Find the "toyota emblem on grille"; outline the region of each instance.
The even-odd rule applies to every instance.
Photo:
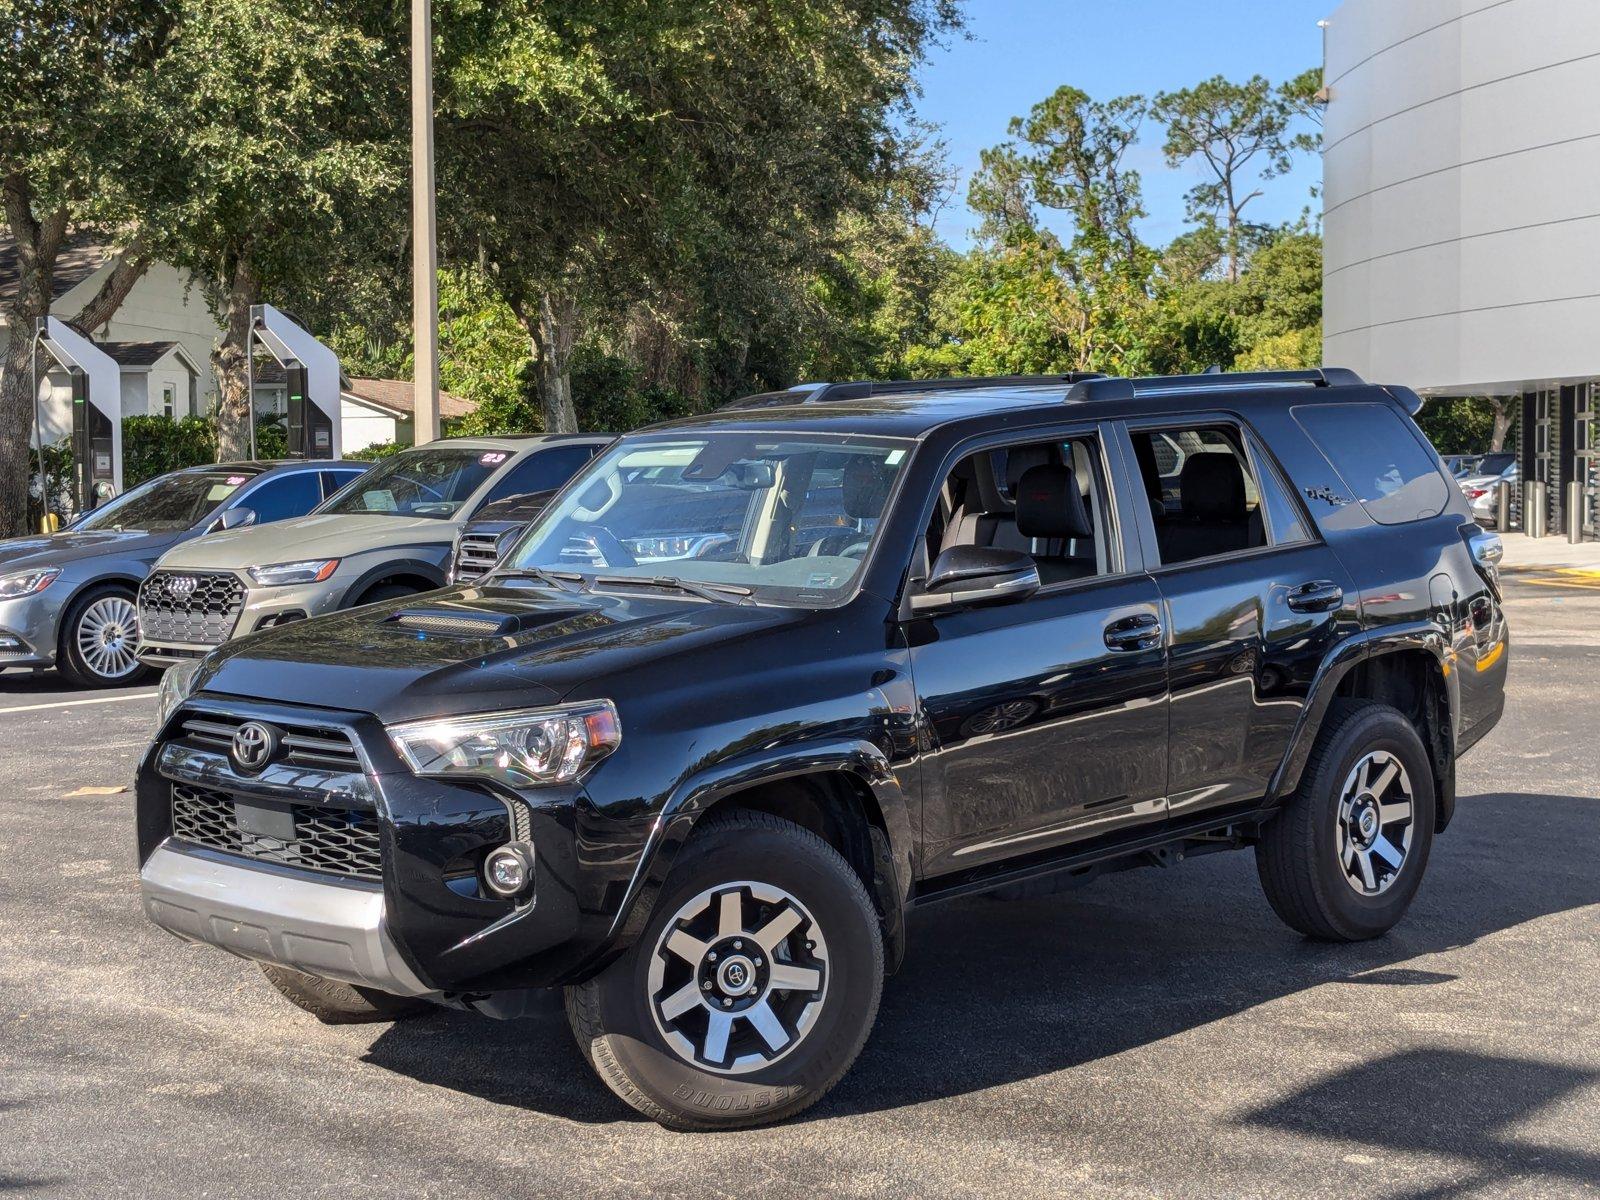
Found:
[[[239,726],[233,735],[230,756],[235,766],[242,771],[255,772],[262,770],[270,763],[276,751],[278,743],[277,731],[261,723],[250,721]]]
[[[186,599],[192,596],[198,584],[198,580],[191,576],[179,576],[169,579],[168,589],[173,596],[182,599]]]

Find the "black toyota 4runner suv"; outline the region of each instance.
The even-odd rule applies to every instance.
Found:
[[[1456,760],[1501,716],[1508,644],[1494,568],[1499,552],[1410,418],[1417,397],[1333,370],[1294,373],[834,386],[760,401],[624,436],[579,472],[483,579],[244,637],[166,675],[157,734],[138,771],[138,837],[145,911],[166,930],[255,959],[287,997],[326,1020],[394,1018],[436,1002],[505,1017],[525,1011],[531,989],[562,985],[576,1039],[606,1084],[650,1118],[691,1130],[754,1124],[792,1115],[825,1094],[852,1063],[872,1027],[885,974],[902,960],[908,910],[976,892],[1040,892],[1105,870],[1251,847],[1269,904],[1310,938],[1340,941],[1380,936],[1404,915],[1454,806]],[[690,527],[661,532],[657,505],[630,503],[633,487],[675,488]]]

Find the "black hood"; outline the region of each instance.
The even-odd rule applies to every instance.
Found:
[[[466,585],[280,627],[225,645],[210,656],[196,683],[204,692],[370,713],[385,722],[554,704],[580,684],[592,684],[668,656],[699,652],[802,618],[793,610],[721,604],[654,593],[640,595],[570,594],[531,584],[507,583],[484,587]]]

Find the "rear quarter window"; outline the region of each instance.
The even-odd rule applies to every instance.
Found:
[[[1448,502],[1450,485],[1438,469],[1434,456],[1407,420],[1395,409],[1380,402],[1299,406],[1292,411],[1295,419],[1325,455],[1345,485],[1376,522],[1391,525],[1429,518],[1441,513]]]

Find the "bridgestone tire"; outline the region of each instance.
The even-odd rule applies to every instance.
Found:
[[[425,1000],[399,996],[302,972],[275,964],[258,963],[267,980],[287,999],[325,1024],[349,1024],[393,1021],[433,1011],[436,1006]]]
[[[1436,812],[1434,780],[1429,755],[1415,728],[1398,710],[1371,700],[1336,700],[1329,709],[1297,789],[1282,811],[1265,826],[1256,848],[1258,873],[1267,898],[1278,916],[1297,931],[1317,940],[1346,942],[1370,939],[1384,934],[1402,918],[1420,886],[1430,852]],[[1409,847],[1388,888],[1378,895],[1364,895],[1346,879],[1339,848],[1340,808],[1345,781],[1366,755],[1383,752],[1398,760],[1410,781],[1412,824]]]
[[[629,951],[598,976],[565,990],[567,1015],[578,1045],[602,1080],[626,1103],[668,1128],[703,1131],[753,1126],[789,1118],[819,1100],[848,1071],[864,1044],[876,1017],[885,972],[879,916],[859,876],[831,845],[812,833],[766,813],[740,811],[708,819],[683,849],[640,937]],[[827,984],[818,1013],[790,1052],[743,1075],[720,1073],[689,1062],[670,1047],[656,1023],[650,989],[650,965],[666,925],[708,888],[749,880],[785,891],[809,911],[827,944]]]

